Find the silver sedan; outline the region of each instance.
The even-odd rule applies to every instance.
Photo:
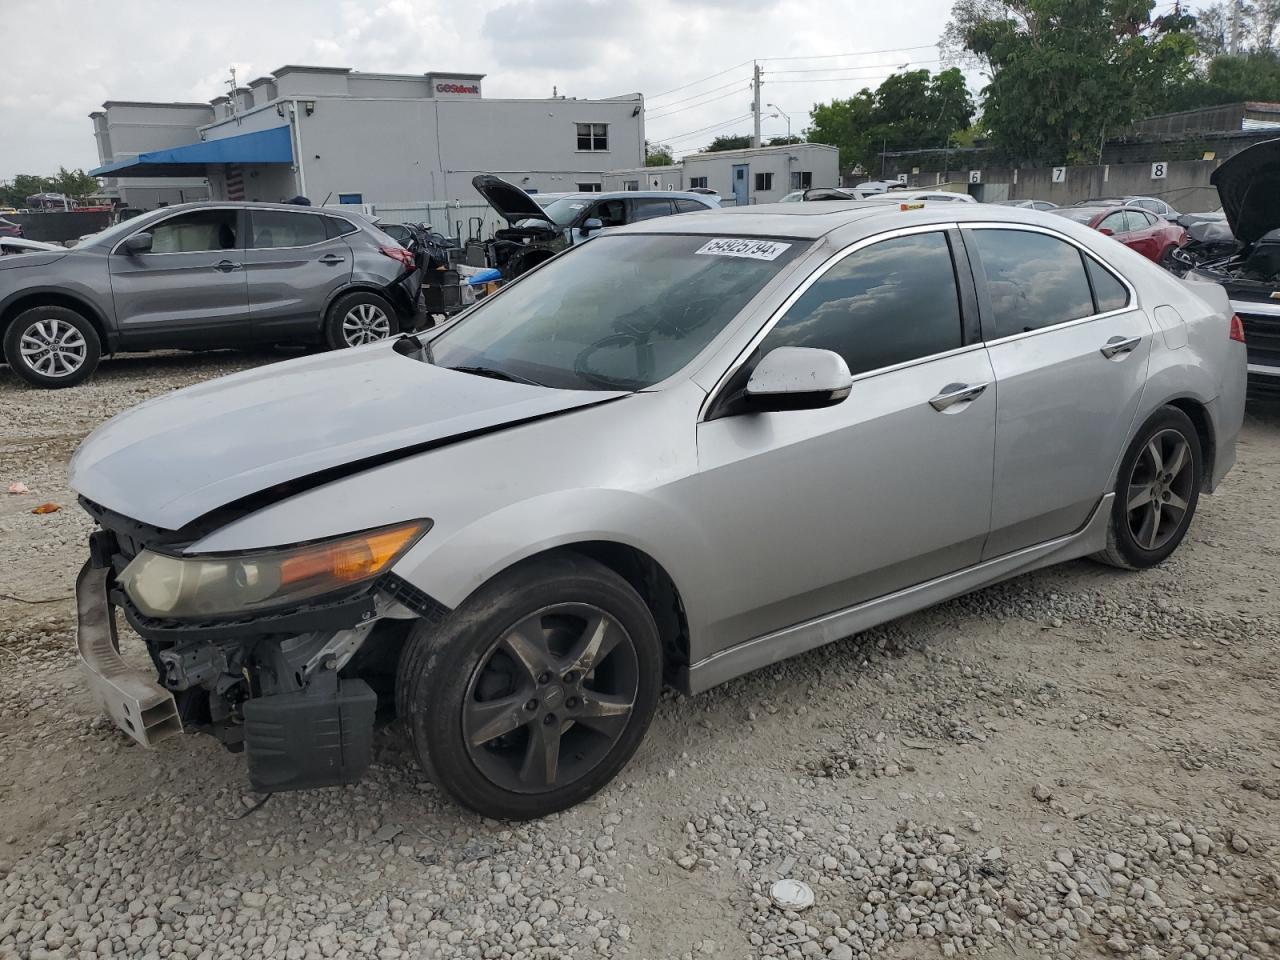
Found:
[[[1094,230],[1031,210],[970,204],[813,203],[737,208],[639,224],[570,249],[441,328],[362,348],[277,364],[180,391],[117,417],[82,444],[70,480],[99,527],[79,582],[80,648],[103,706],[143,744],[190,726],[245,750],[252,785],[277,790],[354,781],[368,765],[374,716],[397,713],[425,770],[462,803],[491,817],[540,817],[590,797],[623,767],[646,732],[664,682],[690,694],[939,601],[1048,564],[1087,555],[1129,570],[1160,564],[1184,539],[1201,494],[1215,489],[1232,465],[1244,406],[1245,352],[1239,325],[1217,285],[1187,285]],[[111,631],[117,606],[149,646],[156,675],[141,675],[118,658]]]

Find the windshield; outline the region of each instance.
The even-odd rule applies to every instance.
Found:
[[[591,201],[580,197],[564,197],[555,200],[545,206],[544,211],[556,224],[563,227],[570,225],[577,216],[588,206]]]
[[[598,237],[536,270],[489,302],[482,303],[429,343],[430,361],[442,366],[559,388],[595,390],[636,390],[655,384],[682,369],[807,243],[757,238],[714,238],[705,236],[625,235]]]

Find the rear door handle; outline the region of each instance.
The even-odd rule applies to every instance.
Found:
[[[222,260],[214,265],[214,269],[226,273],[241,269],[242,265],[239,263],[227,260]]]
[[[1140,343],[1142,338],[1138,336],[1128,338],[1116,336],[1109,339],[1100,351],[1105,358],[1112,359],[1118,357],[1122,358],[1134,350]]]
[[[990,383],[984,383],[975,385],[952,383],[944,387],[940,393],[929,400],[930,405],[936,410],[943,411],[957,404],[973,400],[980,396],[988,387]]]
[[[344,262],[345,258],[331,253],[320,258],[318,262],[328,265],[336,265]]]

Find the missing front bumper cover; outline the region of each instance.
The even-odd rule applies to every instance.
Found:
[[[152,679],[127,664],[119,653],[114,616],[108,597],[108,578],[110,569],[87,562],[78,576],[76,586],[77,614],[77,647],[91,690],[104,710],[120,728],[143,746],[153,746],[160,741],[181,733],[182,725],[173,695]]]

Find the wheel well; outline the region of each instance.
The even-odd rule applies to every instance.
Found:
[[[689,664],[689,633],[686,613],[677,587],[667,571],[649,555],[634,547],[611,541],[587,541],[560,548],[587,556],[623,577],[639,594],[650,610],[658,627],[664,650],[664,670],[668,683],[674,683],[682,668]]]
[[[1203,456],[1203,479],[1207,482],[1214,474],[1214,465],[1216,453],[1216,442],[1211,421],[1205,407],[1196,400],[1189,398],[1179,398],[1169,402],[1169,405],[1178,409],[1187,415],[1195,427],[1201,444]]]
[[[69,294],[53,291],[41,291],[21,296],[5,307],[0,317],[0,338],[8,327],[11,321],[24,311],[38,306],[58,306],[73,310],[86,318],[98,334],[104,355],[109,351],[106,325],[97,310],[84,300]]]
[[[353,284],[336,291],[325,306],[322,317],[327,320],[335,304],[344,297],[350,294],[363,292],[373,294],[391,304],[392,308],[403,313],[402,304],[397,303],[394,297],[387,288],[380,287],[375,284],[357,281]]]

